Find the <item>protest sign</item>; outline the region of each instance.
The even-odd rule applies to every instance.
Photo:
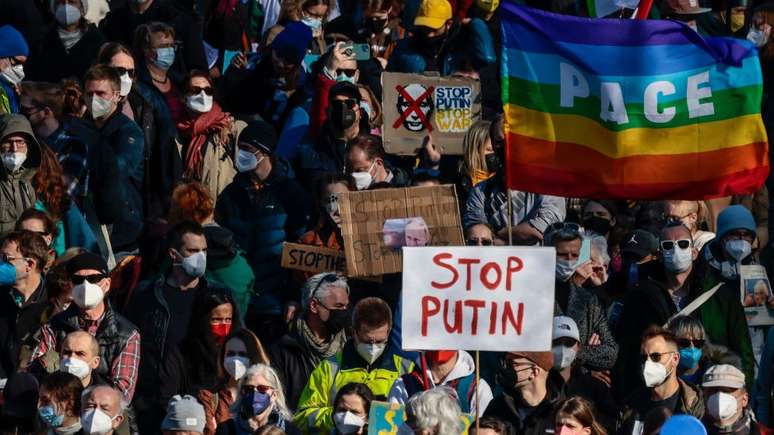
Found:
[[[342,231],[348,276],[353,277],[372,276],[400,272],[403,266],[401,247],[406,246],[457,246],[464,245],[458,205],[454,185],[382,189],[341,194],[339,198],[340,213],[342,218]]]
[[[462,155],[462,140],[465,133],[475,121],[479,119],[481,111],[480,98],[480,83],[474,80],[456,77],[434,77],[418,74],[386,73],[382,73],[383,97],[382,103],[384,124],[382,130],[385,149],[388,153],[407,155],[413,155],[416,149],[421,147],[423,138],[431,132],[435,144],[447,155]]]
[[[333,249],[301,244],[291,243],[286,242],[283,246],[281,265],[284,268],[299,270],[306,272],[316,273],[329,272],[340,272],[345,273],[346,269],[346,263],[344,257],[343,252]]]
[[[551,336],[554,307],[555,248],[521,247],[436,247],[413,248],[403,248],[402,327],[403,349],[427,350],[546,351],[551,349]]]
[[[762,326],[774,324],[774,310],[771,309],[769,301],[772,297],[772,289],[764,266],[758,265],[741,265],[740,270],[741,290],[740,295],[747,320],[748,326]]]
[[[376,401],[372,401],[368,421],[368,435],[397,435],[400,427],[406,421],[405,407],[399,404]],[[467,434],[473,420],[472,414],[462,414],[460,418],[460,430],[459,434]]]

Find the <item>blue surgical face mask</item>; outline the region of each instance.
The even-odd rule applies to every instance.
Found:
[[[314,31],[320,29],[322,26],[322,19],[318,18],[306,17],[302,17],[302,18],[301,22],[309,27]]]
[[[16,281],[16,270],[14,266],[8,262],[0,261],[0,286],[6,286],[14,284]]]
[[[680,357],[679,366],[686,369],[693,369],[698,365],[702,355],[702,351],[701,348],[689,347],[680,350]]]
[[[352,84],[356,84],[356,81],[354,75],[350,77],[343,73],[339,73],[336,78],[337,83],[338,82],[347,82]]]
[[[175,58],[175,51],[173,47],[163,47],[155,49],[156,53],[156,59],[152,61],[156,66],[164,70],[168,70],[174,62]]]
[[[46,405],[38,408],[38,415],[41,421],[47,426],[51,428],[56,428],[60,427],[63,423],[64,419],[64,415],[58,415],[52,405]]]

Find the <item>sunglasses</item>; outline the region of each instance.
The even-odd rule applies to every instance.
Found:
[[[134,69],[130,69],[122,67],[110,67],[120,76],[127,74],[131,79],[135,79],[136,75],[136,70]]]
[[[544,233],[544,239],[549,241],[558,235],[561,235],[565,237],[576,237],[581,235],[582,228],[579,224],[570,222],[557,222],[552,224],[547,227]]]
[[[357,71],[357,69],[341,69],[341,68],[337,70],[337,71],[344,74],[348,77],[354,77],[354,76]]]
[[[662,251],[669,251],[674,250],[675,244],[682,250],[688,249],[691,245],[691,240],[687,239],[683,239],[679,240],[661,240],[660,244]]]
[[[705,339],[689,339],[679,338],[675,340],[680,348],[687,348],[692,345],[696,348],[703,348],[705,344]]]
[[[91,275],[83,276],[79,275],[75,275],[71,276],[71,282],[75,285],[79,285],[87,281],[92,284],[96,284],[106,278],[106,275],[102,274],[95,274]]]
[[[206,87],[189,87],[188,92],[189,94],[194,95],[198,94],[203,91],[204,91],[206,95],[211,96],[214,94],[214,90],[212,87],[208,86]]]
[[[266,394],[272,390],[274,389],[270,386],[260,385],[255,386],[251,385],[243,385],[241,388],[242,394],[245,395],[253,391],[257,391],[262,394]]]
[[[649,358],[652,362],[659,363],[664,355],[672,354],[678,352],[662,352],[664,353],[657,352],[653,352],[649,354],[641,354],[640,357],[642,363],[645,363]]]
[[[482,238],[471,238],[467,240],[467,245],[474,246],[490,246],[494,243],[492,239]]]

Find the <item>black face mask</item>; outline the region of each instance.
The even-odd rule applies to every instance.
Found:
[[[491,153],[485,155],[485,165],[488,172],[493,173],[499,172],[502,168],[502,163],[497,153]]]
[[[600,235],[607,235],[611,228],[611,221],[607,219],[597,216],[593,216],[583,221],[583,227],[588,230],[592,231]]]
[[[446,37],[446,33],[430,37],[425,29],[421,29],[415,35],[414,48],[427,55],[435,55],[440,52]]]
[[[336,334],[349,325],[351,317],[351,311],[348,307],[347,309],[329,310],[329,317],[324,323],[329,333],[333,335]]]
[[[388,21],[387,19],[366,19],[366,29],[372,33],[377,34],[382,33],[386,26]]]
[[[331,105],[331,123],[334,128],[339,131],[343,131],[355,124],[356,118],[355,111],[347,105],[347,102],[339,100],[335,100]]]

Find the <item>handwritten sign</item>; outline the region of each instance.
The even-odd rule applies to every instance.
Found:
[[[383,99],[382,104],[384,116],[383,137],[386,151],[394,154],[413,155],[416,149],[420,147],[423,139],[428,133],[432,133],[435,144],[440,146],[445,155],[462,155],[462,141],[465,133],[475,121],[480,118],[480,83],[470,79],[451,77],[432,77],[419,74],[383,73]]]
[[[450,350],[455,349],[497,351],[546,351],[551,349],[551,335],[554,306],[554,284],[555,250],[551,248],[521,247],[456,247],[438,248],[434,247],[414,248],[403,248],[404,265],[402,299],[404,314],[402,318],[403,345],[405,349],[428,350]]]
[[[283,246],[281,265],[284,268],[299,270],[312,273],[333,272],[340,272],[344,273],[346,270],[346,262],[342,252],[334,249],[320,247],[286,242]]]
[[[405,410],[405,406],[392,403],[373,401],[370,409],[368,423],[368,435],[395,435],[399,434],[399,430],[406,420]],[[460,421],[460,435],[467,434],[472,424],[473,420],[472,415],[468,414],[461,414]]]
[[[458,203],[454,185],[421,187],[380,189],[368,191],[343,193],[339,198],[339,203],[342,220],[342,231],[348,276],[353,277],[372,276],[400,272],[403,266],[401,247],[406,246],[464,246]]]

